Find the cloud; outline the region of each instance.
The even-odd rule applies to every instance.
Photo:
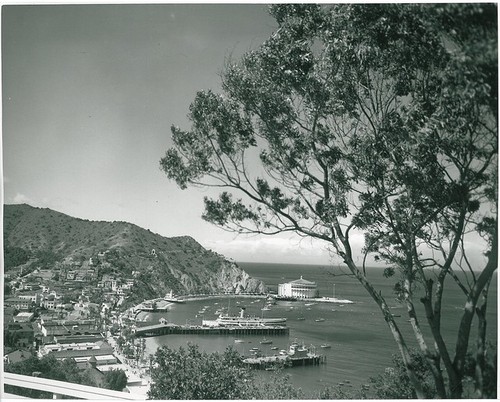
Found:
[[[298,263],[325,263],[330,260],[329,253],[323,242],[310,240],[302,240],[294,238],[271,237],[267,237],[237,238],[229,241],[219,240],[208,240],[203,242],[206,247],[233,259],[242,261]]]
[[[15,204],[22,204],[24,203],[32,205],[34,204],[32,200],[28,197],[26,195],[19,193],[15,193],[17,194],[13,197],[12,202]]]

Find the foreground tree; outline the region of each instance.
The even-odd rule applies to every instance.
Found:
[[[196,345],[189,344],[186,349],[173,350],[165,346],[158,349],[154,356],[154,367],[152,373],[152,383],[147,397],[151,399],[182,399],[186,400],[201,399],[251,399],[250,374],[244,367],[240,357],[236,351],[227,349],[223,354],[214,353],[210,354],[200,351]]]
[[[106,388],[111,390],[122,391],[126,387],[127,383],[127,377],[125,371],[120,369],[111,369],[105,373],[104,379],[105,379]]]
[[[474,316],[479,318],[476,345],[476,396],[483,396],[485,359],[489,352],[486,346],[486,312],[489,284],[497,265],[496,169],[497,165],[497,53],[496,6],[475,4],[443,5],[277,5],[270,8],[279,28],[260,48],[245,55],[239,63],[229,63],[222,76],[224,95],[199,91],[190,109],[191,131],[172,127],[174,145],[161,161],[162,170],[182,188],[192,185],[225,188],[217,200],[205,198],[204,219],[239,233],[275,234],[289,232],[323,241],[339,257],[377,304],[397,344],[410,382],[417,397],[426,397],[406,341],[383,296],[366,277],[368,255],[387,264],[386,276],[394,279],[399,300],[405,304],[416,341],[429,366],[439,398],[461,397]],[[456,332],[455,351],[450,348],[441,332],[441,311],[447,277],[456,282],[464,295],[464,310]],[[469,236],[484,237],[484,266],[472,266],[467,247]],[[363,250],[355,250],[351,237],[361,230],[366,236]],[[416,305],[420,300],[426,317],[418,317]],[[356,264],[356,255],[364,255],[362,264]],[[424,337],[425,330],[431,334],[431,344]]]

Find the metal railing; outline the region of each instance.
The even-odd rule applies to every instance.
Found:
[[[66,382],[38,377],[35,377],[4,372],[3,375],[3,384],[29,389],[48,392],[53,394],[54,399],[63,399],[67,396],[83,399],[96,400],[141,400],[139,396],[128,393]],[[18,396],[10,394],[5,394],[2,389],[2,398],[19,398]]]

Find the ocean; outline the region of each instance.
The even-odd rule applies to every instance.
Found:
[[[369,378],[376,375],[392,364],[392,355],[397,352],[396,344],[376,305],[357,281],[345,271],[325,266],[258,263],[238,263],[251,276],[261,280],[271,289],[277,290],[278,284],[301,278],[316,282],[321,296],[350,300],[354,303],[318,303],[307,307],[304,302],[280,301],[268,311],[262,311],[265,300],[236,297],[193,301],[172,306],[166,314],[156,313],[148,315],[148,320],[156,322],[163,316],[170,322],[181,324],[200,324],[202,319],[216,319],[215,311],[222,307],[229,308],[232,314],[237,314],[240,306],[245,306],[247,314],[268,317],[286,317],[290,331],[288,336],[267,337],[274,342],[270,345],[260,345],[261,336],[239,336],[245,343],[235,343],[232,336],[165,335],[146,339],[146,354],[153,353],[161,345],[175,347],[186,346],[188,342],[197,343],[203,351],[222,351],[230,345],[243,354],[249,354],[249,348],[258,347],[264,352],[274,353],[269,347],[276,346],[284,350],[294,340],[316,348],[316,352],[326,356],[326,363],[317,366],[295,367],[286,370],[295,386],[300,387],[307,393],[316,392],[324,386],[342,383],[344,387],[358,387],[369,382]],[[458,287],[451,281],[447,281],[443,305],[442,329],[444,337],[453,353],[456,334],[464,299]],[[383,268],[369,268],[367,275],[381,292],[391,307],[398,323],[410,346],[416,346],[406,315],[406,308],[397,302],[390,280],[383,278]],[[497,335],[497,277],[495,273],[488,301],[488,338],[496,345]],[[328,349],[319,348],[322,343],[329,343],[332,347]],[[471,340],[475,339],[476,325],[474,325]],[[421,320],[426,320],[418,304]],[[301,316],[306,317],[302,321],[296,319]],[[323,322],[316,322],[317,318],[323,318]],[[267,371],[258,375],[270,375]]]

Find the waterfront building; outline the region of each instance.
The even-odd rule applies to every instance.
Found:
[[[278,285],[278,297],[288,297],[300,299],[308,299],[318,297],[317,283],[306,280],[301,276],[300,279],[295,280],[290,282],[284,283]]]
[[[103,337],[99,335],[83,335],[75,336],[69,335],[71,336],[57,336],[53,337],[53,342],[45,344],[40,348],[40,355],[45,355],[52,352],[67,351],[71,351],[75,350],[80,351],[84,351],[97,349],[101,349],[104,344],[104,348],[109,348],[109,344],[105,343]]]

